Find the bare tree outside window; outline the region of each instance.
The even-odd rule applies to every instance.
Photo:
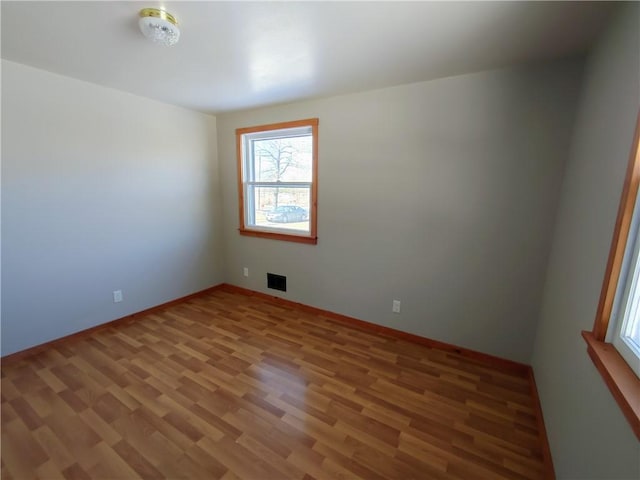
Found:
[[[298,137],[280,138],[254,141],[254,154],[257,161],[257,180],[261,182],[275,182],[279,183],[294,182],[311,182],[311,173],[312,159],[311,155],[312,139],[311,135]],[[276,186],[275,188],[262,189],[259,208],[263,210],[275,209],[281,204],[292,204],[308,209],[308,191],[294,191],[300,189],[294,189]]]

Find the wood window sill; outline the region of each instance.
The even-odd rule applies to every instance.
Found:
[[[287,241],[301,243],[317,245],[317,237],[311,236],[293,235],[292,233],[291,235],[280,233],[270,232],[258,230],[251,230],[240,228],[239,232],[241,235],[264,238],[267,238],[275,240]]]
[[[593,332],[583,331],[582,334],[588,346],[588,353],[632,428],[636,436],[640,441],[640,380],[612,344],[607,343],[596,340]]]

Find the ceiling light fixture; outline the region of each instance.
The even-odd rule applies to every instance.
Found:
[[[160,43],[169,46],[176,44],[180,37],[180,31],[178,27],[178,23],[174,16],[164,10],[155,8],[145,8],[140,11],[139,27],[144,36],[156,43]]]

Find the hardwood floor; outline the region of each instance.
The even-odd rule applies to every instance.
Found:
[[[236,293],[218,290],[52,347],[28,358],[2,364],[1,418],[2,422],[1,479],[132,479],[137,478],[240,479],[543,479],[545,472],[534,404],[527,375],[497,370],[472,359],[350,326],[307,312]]]

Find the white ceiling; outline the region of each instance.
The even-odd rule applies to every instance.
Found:
[[[526,62],[556,58],[585,51],[606,22],[613,7],[611,3],[577,2],[173,2],[150,1],[144,2],[23,2],[1,1],[1,58],[197,110],[214,113],[409,83]],[[140,8],[163,6],[178,19],[182,33],[180,42],[171,48],[148,42],[137,28],[137,15]]]

